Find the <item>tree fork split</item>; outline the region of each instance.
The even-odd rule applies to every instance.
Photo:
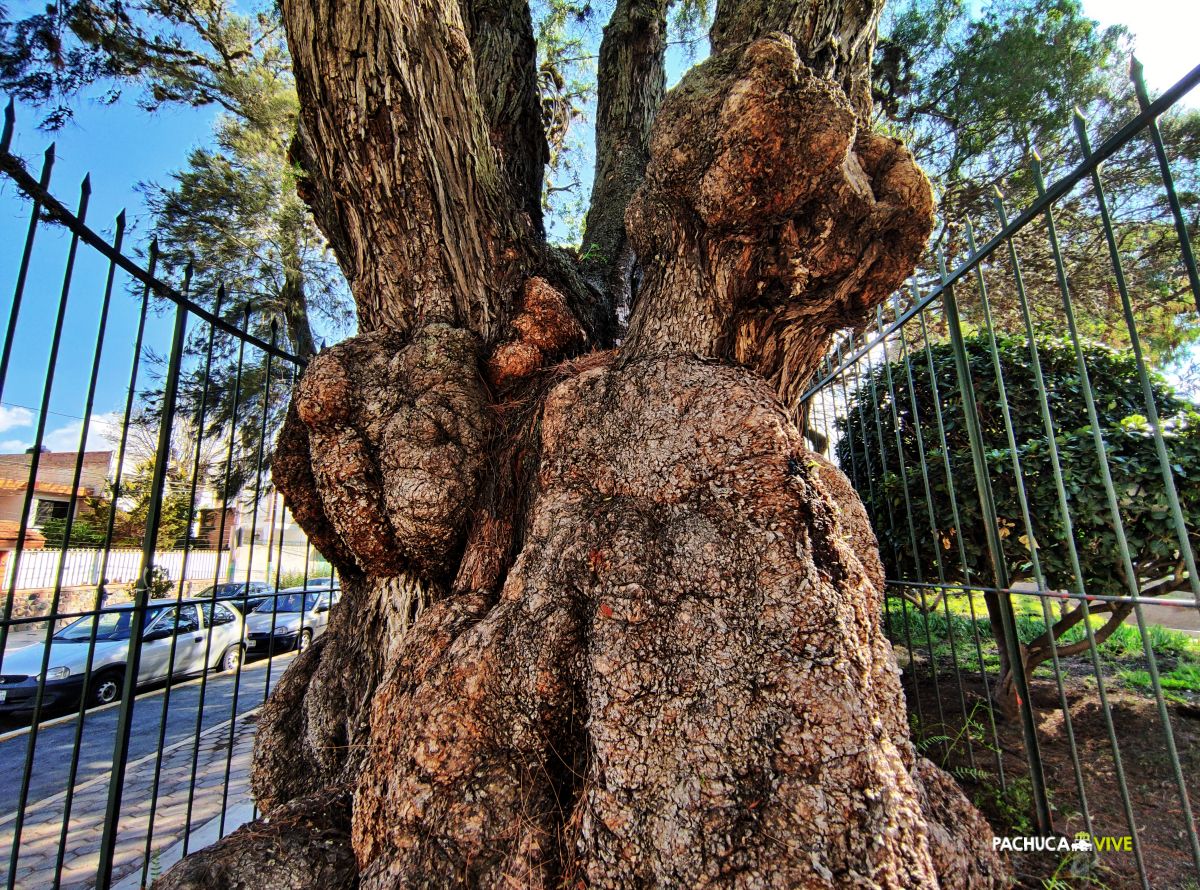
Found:
[[[612,350],[617,291],[544,244],[528,199],[540,143],[523,109],[531,43],[525,4],[368,0],[349,7],[312,0],[283,2],[300,94],[305,190],[355,289],[361,334],[314,357],[295,391],[271,471],[297,521],[341,573],[346,592],[325,636],[291,666],[262,714],[252,783],[266,817],[186,860],[161,879],[166,888],[248,885],[349,887],[506,886],[993,887],[1005,881],[986,823],[953,782],[912,748],[895,658],[880,629],[883,573],[863,506],[841,472],[806,449],[796,423],[797,398],[837,329],[857,326],[910,273],[933,223],[931,188],[902,145],[868,132],[863,96],[879,6],[873,3],[719,2],[711,56],[658,104],[636,188],[616,197],[643,277],[624,344]],[[503,98],[487,92],[481,56],[507,60]]]

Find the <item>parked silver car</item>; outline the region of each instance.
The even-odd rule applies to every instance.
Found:
[[[330,611],[340,598],[340,591],[335,585],[329,590],[329,579],[314,579],[308,587],[287,588],[263,602],[246,617],[247,635],[250,654],[266,654],[293,649],[303,651],[326,630]],[[323,582],[324,589],[313,589],[315,582]]]
[[[229,603],[193,600],[158,599],[149,602],[145,617],[138,675],[138,685],[213,669],[236,670],[244,654],[244,619]],[[133,604],[124,604],[104,609],[97,617],[88,614],[52,635],[42,706],[77,702],[82,693],[90,705],[107,704],[120,698],[128,659],[133,621]],[[37,643],[5,652],[0,663],[0,713],[33,709],[46,645]],[[84,689],[88,651],[94,623],[96,629],[90,681]]]
[[[262,602],[272,595],[273,589],[268,583],[256,581],[235,581],[220,583],[206,588],[195,595],[195,599],[199,601],[214,599],[228,601],[232,601],[243,614],[250,612]]]

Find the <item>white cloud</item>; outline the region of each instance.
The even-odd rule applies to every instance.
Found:
[[[31,425],[34,415],[30,410],[17,406],[8,406],[0,405],[0,433],[6,432],[12,429]]]
[[[120,416],[113,412],[105,414],[93,414],[90,421],[87,439],[83,451],[115,450],[120,434]],[[44,446],[55,452],[73,452],[78,450],[82,428],[82,421],[77,420],[48,431],[43,438]]]
[[[121,416],[114,411],[103,414],[93,414],[89,426],[87,439],[83,451],[115,451],[119,442],[121,423]],[[43,437],[43,446],[54,452],[78,452],[83,421],[74,420],[47,430]],[[0,453],[21,453],[32,447],[33,439],[31,434],[28,439],[15,438],[0,440]],[[7,429],[3,424],[3,416],[0,414],[0,433]],[[31,425],[32,415],[30,420],[18,425]]]

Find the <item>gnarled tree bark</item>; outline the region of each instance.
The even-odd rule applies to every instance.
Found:
[[[611,316],[558,253],[543,248],[527,203],[533,168],[510,153],[538,142],[520,116],[493,117],[523,94],[519,83],[496,104],[482,98],[481,26],[509,29],[482,49],[526,72],[528,20],[517,4],[443,6],[424,0],[284,0],[303,106],[300,150],[311,179],[307,193],[354,283],[361,334],[315,357],[296,390],[271,469],[296,519],[338,568],[347,591],[324,639],[295,661],[265,709],[256,744],[253,788],[268,820],[190,858],[162,879],[168,887],[233,887],[230,861],[246,886],[303,887],[307,868],[327,887],[485,886],[993,887],[1004,880],[985,823],[949,778],[913,750],[894,657],[879,628],[884,579],[866,514],[844,475],[805,448],[795,423],[797,398],[835,330],[860,323],[908,274],[933,222],[930,187],[902,146],[868,131],[863,96],[878,4],[749,0],[718,4],[711,55],[661,103],[638,176],[625,216],[625,232],[646,275],[623,346],[604,352]],[[625,120],[643,125],[656,100]]]

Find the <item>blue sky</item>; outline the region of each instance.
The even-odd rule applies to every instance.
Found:
[[[207,139],[214,113],[208,109],[170,108],[151,115],[123,103],[109,107],[81,102],[74,123],[52,137],[36,129],[37,109],[19,108],[13,151],[30,162],[36,176],[42,153],[53,137],[56,148],[51,190],[71,208],[77,207],[82,178],[90,172],[93,187],[86,219],[95,230],[111,238],[119,211],[127,210],[126,250],[145,244],[149,222],[141,197],[133,188],[139,180],[167,180],[171,171],[182,167],[190,150]],[[39,226],[9,373],[0,402],[0,453],[20,450],[32,443],[41,403],[69,239],[59,226]],[[55,451],[77,449],[107,266],[94,250],[84,247],[78,252],[46,426],[46,445]],[[98,417],[88,445],[96,448],[105,434],[113,435],[112,412],[123,410],[140,304],[125,275],[117,274],[93,412]],[[0,324],[7,324],[14,283],[31,208],[6,179],[0,193]],[[146,343],[165,354],[173,320],[153,311],[148,319]]]
[[[168,181],[171,171],[182,167],[190,150],[208,140],[214,113],[211,109],[168,108],[151,115],[125,101],[109,107],[81,101],[74,122],[54,137],[58,148],[51,189],[65,204],[76,205],[80,180],[90,171],[93,187],[88,219],[95,230],[111,235],[116,214],[125,208],[130,223],[127,246],[145,244],[149,222],[142,199],[134,187],[138,181]],[[8,379],[0,403],[0,452],[20,450],[32,443],[45,378],[50,341],[69,238],[53,226],[40,227]],[[54,451],[76,449],[92,360],[105,267],[92,250],[84,248],[79,253],[46,427],[46,444]],[[1164,90],[1200,61],[1194,38],[1200,30],[1200,5],[1192,0],[1085,0],[1085,10],[1104,24],[1125,23],[1136,36],[1137,50],[1152,90]],[[114,434],[113,413],[123,409],[137,319],[137,300],[119,274],[104,350],[89,447],[105,447],[103,440]],[[0,326],[5,322],[30,209],[10,183],[0,187]],[[19,108],[14,150],[26,159],[37,160],[51,138],[35,128],[39,118],[35,109]],[[146,341],[160,353],[166,353],[172,319],[152,313]],[[677,74],[685,65],[673,59],[672,74]]]

